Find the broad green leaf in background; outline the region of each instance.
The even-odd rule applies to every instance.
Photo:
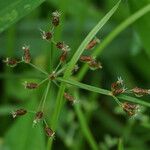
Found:
[[[150,56],[150,40],[149,36],[150,26],[150,12],[148,13],[137,21],[135,24],[135,28],[139,35],[147,54]],[[135,12],[140,9],[144,7],[145,6],[150,4],[150,0],[130,0],[128,1],[130,8],[130,9],[132,13]]]
[[[1,0],[0,3],[0,32],[2,32],[3,31],[14,23],[16,22],[23,17],[40,5],[40,4],[44,2],[45,0],[16,0],[17,1],[11,0]]]
[[[34,128],[32,125],[34,117],[34,114],[30,113],[27,113],[27,114],[19,118],[14,119],[14,122],[12,119],[12,125],[10,129],[8,131],[5,136],[4,144],[4,148],[12,150],[44,150],[45,148],[45,135],[43,132],[43,128],[42,130],[41,124],[37,125],[38,126]],[[34,98],[33,95],[28,104],[25,108],[27,108],[27,110],[33,110],[36,105],[35,100],[36,102],[35,96]]]

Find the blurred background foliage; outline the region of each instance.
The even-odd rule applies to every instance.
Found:
[[[118,0],[32,0],[34,1],[26,0],[0,0],[0,57],[2,61],[6,57],[13,57],[17,58],[22,56],[22,52],[21,48],[23,44],[30,45],[33,63],[49,71],[49,57],[51,45],[49,43],[42,40],[39,29],[47,30],[50,26],[51,13],[56,10],[62,11],[61,24],[56,31],[55,35],[55,39],[59,41],[64,41],[71,47],[70,58],[87,34],[100,19],[116,4]],[[35,128],[32,127],[33,114],[29,114],[16,120],[12,119],[10,112],[15,109],[21,107],[27,108],[35,111],[45,86],[35,91],[29,91],[25,90],[22,84],[25,81],[39,81],[44,77],[27,65],[21,64],[15,68],[8,68],[1,60],[0,65],[0,83],[1,95],[0,106],[0,150],[44,150],[46,146],[46,137],[43,131],[42,124]],[[150,71],[149,67],[150,61],[150,13],[148,13],[122,32],[106,47],[98,58],[103,63],[103,69],[96,71],[88,71],[82,81],[88,84],[106,89],[110,89],[111,84],[118,76],[122,77],[129,88],[137,86],[148,88],[150,87]],[[123,149],[119,144],[124,146],[124,150],[149,150],[150,146],[150,131],[149,108],[142,108],[141,113],[135,118],[129,118],[125,115],[111,98],[80,90],[80,104],[84,113],[84,116],[100,150],[110,150]],[[69,149],[73,150],[86,149],[90,149],[89,144],[83,134],[75,111],[73,107],[69,105],[65,105],[61,114],[53,149]],[[97,36],[101,41],[122,22],[138,10],[149,4],[150,0],[123,0],[119,8]],[[49,122],[52,113],[55,108],[55,100],[58,89],[54,84],[48,97],[47,104],[45,109],[46,113],[46,118]],[[53,63],[56,67],[58,60],[59,52],[55,49]],[[144,99],[149,101],[149,95]],[[79,64],[80,68],[83,65]]]

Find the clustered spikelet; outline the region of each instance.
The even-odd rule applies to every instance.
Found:
[[[112,93],[114,96],[125,92],[126,90],[125,86],[124,85],[123,81],[120,76],[117,81],[111,84],[111,89]]]
[[[31,61],[31,56],[29,46],[26,46],[26,45],[22,47],[22,48],[24,52],[24,54],[23,59],[25,63],[30,63]]]
[[[24,85],[26,89],[34,89],[38,88],[38,84],[34,82],[25,82]]]
[[[41,111],[37,111],[39,112],[36,112],[34,121],[33,122],[34,126],[35,125],[41,121],[43,117],[43,112]]]
[[[83,55],[80,57],[80,61],[87,63],[90,69],[92,70],[101,69],[102,67],[101,63],[96,61],[96,59],[94,57],[85,55]]]
[[[53,36],[52,32],[49,32],[41,31],[42,39],[45,40],[51,40]]]
[[[19,109],[17,110],[12,112],[12,114],[13,118],[17,118],[16,117],[25,115],[27,112],[27,110],[23,109]]]
[[[94,48],[97,43],[100,43],[100,40],[97,38],[96,38],[91,41],[89,43],[86,47],[85,49],[88,50],[92,50],[90,49]]]
[[[75,98],[71,95],[69,93],[65,92],[64,95],[65,99],[73,104],[74,102],[75,104]]]
[[[132,116],[136,114],[138,110],[138,105],[132,104],[133,103],[124,102],[123,104],[122,102],[122,107],[125,112],[130,116]]]
[[[45,132],[48,137],[54,137],[55,133],[52,129],[47,126],[45,128]]]
[[[138,97],[140,97],[144,95],[149,95],[150,93],[150,89],[143,89],[138,87],[134,87],[136,88],[131,89],[131,93],[132,92]]]
[[[7,66],[11,67],[15,67],[18,63],[19,62],[15,59],[13,58],[5,58],[7,59],[2,61],[7,64]]]
[[[57,11],[56,11],[52,13],[52,23],[56,28],[58,26],[60,22],[60,18],[61,14]]]

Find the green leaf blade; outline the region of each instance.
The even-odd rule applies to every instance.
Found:
[[[23,17],[29,13],[37,7],[46,0],[36,0],[32,1],[28,0],[18,0],[16,1],[9,0],[1,2],[0,11],[0,32],[4,31],[6,29],[14,23],[16,22]]]

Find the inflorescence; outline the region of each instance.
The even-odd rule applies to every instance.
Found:
[[[18,65],[20,63],[25,63],[31,66],[40,71],[46,75],[46,78],[39,83],[25,81],[24,84],[25,89],[33,90],[38,88],[44,83],[47,81],[51,81],[59,87],[59,85],[56,80],[59,76],[63,75],[63,74],[66,69],[67,65],[68,53],[69,53],[71,49],[70,48],[64,41],[60,41],[56,42],[54,39],[54,32],[56,27],[60,25],[60,18],[61,14],[57,11],[56,11],[52,13],[51,25],[52,27],[49,31],[45,31],[41,30],[41,35],[42,39],[47,41],[51,43],[49,44],[54,44],[57,49],[60,50],[61,54],[59,58],[59,62],[55,69],[51,72],[49,73],[39,68],[30,62],[32,61],[30,51],[30,47],[24,44],[22,48],[23,52],[23,57],[19,60],[12,58],[7,58],[3,61],[5,62],[7,66],[14,67]],[[127,102],[120,102],[117,97],[120,94],[127,93],[132,93],[136,96],[141,96],[145,95],[150,94],[150,90],[148,89],[144,89],[136,87],[130,90],[129,90],[125,87],[124,82],[120,76],[117,81],[111,84],[111,91],[110,95],[114,98],[121,108],[130,116],[134,116],[137,112],[139,108],[138,105]],[[44,107],[45,101],[42,97],[37,111],[34,111],[35,116],[33,120],[33,126],[37,126],[36,125],[41,122],[44,123],[45,127],[44,126],[45,134],[49,137],[54,137],[55,133],[48,125],[46,121],[45,116]],[[94,57],[90,55],[81,55],[80,59],[79,60],[84,63],[88,65],[91,70],[101,69],[102,68],[102,64]],[[97,43],[100,43],[100,40],[96,37],[91,41],[89,43],[84,50],[88,50],[87,51],[91,50],[95,47]],[[70,92],[65,91],[64,96],[64,97],[69,103],[73,104],[77,102],[76,98],[69,93]],[[31,111],[28,111],[24,109],[16,109],[18,110],[12,112],[13,119],[14,118],[24,115]],[[78,71],[79,67],[77,63],[72,71],[72,74],[77,71]]]
[[[40,29],[41,34],[41,38],[51,44],[55,45],[55,46],[61,53],[59,58],[59,62],[55,69],[51,72],[49,73],[43,70],[31,63],[32,59],[30,51],[30,46],[26,45],[22,45],[23,54],[22,58],[20,60],[13,58],[7,58],[3,61],[7,66],[12,67],[16,67],[18,64],[23,63],[27,64],[40,71],[46,75],[46,78],[39,83],[33,82],[29,82],[25,81],[23,84],[25,88],[26,89],[30,90],[34,90],[38,88],[40,88],[41,85],[47,81],[51,81],[59,87],[59,85],[56,80],[59,76],[63,75],[64,71],[66,70],[67,64],[68,54],[71,50],[70,46],[63,41],[57,41],[57,43],[54,39],[55,28],[59,26],[60,24],[60,18],[61,14],[57,11],[56,11],[52,13],[51,20],[51,29],[48,31],[44,31]],[[13,118],[19,117],[31,112],[35,114],[35,116],[33,120],[33,126],[35,126],[39,123],[41,122],[45,125],[44,130],[45,130],[45,134],[49,137],[54,137],[55,133],[48,125],[46,121],[45,116],[44,108],[45,100],[42,98],[38,107],[38,110],[34,111],[27,110],[23,108],[13,111],[12,114]],[[80,57],[80,61],[87,64],[91,70],[101,69],[102,67],[101,63],[98,61],[93,57],[91,56],[83,55]],[[86,47],[85,50],[92,50],[100,41],[99,39],[95,37]],[[64,98],[70,103],[73,104],[77,102],[76,98],[66,91],[64,94]],[[72,74],[73,74],[79,70],[79,67],[77,63],[72,70]]]

